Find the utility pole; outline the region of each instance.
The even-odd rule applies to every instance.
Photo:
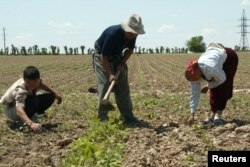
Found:
[[[3,26],[3,33],[4,47],[4,54],[6,54],[6,39],[5,28]]]
[[[248,23],[247,25],[247,21],[250,19],[247,19],[246,14],[244,8],[243,10],[242,17],[240,18],[241,24],[238,26],[242,29],[241,30],[239,33],[241,34],[240,43],[241,50],[248,50],[249,48],[247,37],[247,33],[250,33],[247,31],[247,27],[249,27]]]

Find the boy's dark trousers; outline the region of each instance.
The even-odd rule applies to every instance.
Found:
[[[24,109],[26,113],[29,118],[33,118],[32,117],[35,113],[40,114],[44,114],[45,110],[47,110],[53,103],[55,99],[55,95],[51,93],[48,93],[36,95],[35,93],[31,95],[28,95],[25,101],[25,109]]]

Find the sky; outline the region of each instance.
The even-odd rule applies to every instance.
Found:
[[[66,45],[69,47],[77,47],[84,45],[88,48],[93,46],[95,41],[108,26],[119,24],[123,21],[128,19],[132,14],[137,14],[141,16],[145,28],[146,34],[138,36],[136,45],[147,48],[154,48],[159,46],[170,47],[185,47],[187,40],[194,36],[203,35],[205,43],[216,42],[224,44],[226,46],[233,47],[240,44],[240,26],[240,19],[243,9],[245,9],[247,18],[250,18],[250,0],[0,0],[0,49],[3,48],[3,27],[5,27],[6,33],[6,42],[7,46],[15,45],[19,47],[24,46],[28,47],[36,44],[40,47],[47,47],[54,45],[62,47]]]

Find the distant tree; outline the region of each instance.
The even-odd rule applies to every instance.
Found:
[[[189,40],[186,42],[187,48],[188,46],[189,51],[193,52],[198,53],[204,52],[206,48],[206,45],[203,41],[203,37],[201,36],[196,36],[194,37],[193,37]]]
[[[83,44],[81,47],[80,45],[80,48],[83,56],[85,53],[84,54],[85,47]]]
[[[180,53],[180,48],[176,47],[174,49],[175,54],[176,53]]]
[[[37,54],[40,55],[41,55],[40,49],[37,49]]]
[[[168,46],[166,49],[166,53],[170,53],[170,48]]]
[[[60,53],[60,49],[61,48],[57,47],[56,52],[57,55],[61,54]]]
[[[64,46],[65,54],[68,55],[68,50],[67,46]]]
[[[145,54],[145,48],[142,48],[142,53]]]
[[[77,55],[78,53],[78,48],[74,48],[74,55]]]
[[[50,46],[52,53],[52,55],[56,55],[56,51],[57,47],[53,45],[51,45],[51,48]]]
[[[248,47],[242,47],[241,46],[240,51],[247,51],[248,49]]]
[[[138,54],[141,54],[142,52],[142,50],[140,46],[138,49]]]
[[[19,55],[20,53],[18,47],[15,47],[16,55]]]
[[[171,48],[171,53],[174,53],[174,48]]]
[[[178,51],[177,47],[174,47],[173,49],[173,53],[177,53]]]
[[[179,48],[177,47],[174,48],[174,53],[179,53]]]
[[[16,49],[16,48],[12,43],[11,48],[11,53],[12,55],[16,55],[17,54]]]
[[[240,51],[240,46],[238,46],[236,45],[234,49],[235,49],[236,52]]]
[[[90,47],[88,52],[90,56],[92,54],[91,49]]]
[[[38,45],[35,45],[34,44],[33,49],[35,55],[38,54]]]
[[[29,47],[28,50],[28,54],[31,55],[32,55],[32,47]]]
[[[8,55],[9,55],[9,49],[10,48],[6,47],[5,54]]]
[[[91,52],[91,56],[94,52],[94,49],[92,47]]]
[[[149,49],[149,53],[152,54],[154,53],[154,49],[150,48]]]
[[[21,48],[21,54],[23,55],[27,55],[26,49],[23,45]]]
[[[160,46],[160,53],[162,54],[164,51],[164,47],[162,46]]]
[[[41,54],[43,55],[47,55],[48,53],[47,52],[47,48],[41,48]]]
[[[2,48],[0,51],[0,55],[3,55],[4,53]]]
[[[73,55],[73,48],[71,46],[69,49],[69,54],[72,55]]]
[[[155,51],[158,55],[159,51],[159,48],[157,47],[156,46]]]
[[[137,46],[135,46],[134,49],[134,53],[138,54],[137,53]]]
[[[90,55],[94,53],[94,49],[90,48],[89,47],[87,51],[88,55]]]
[[[181,53],[181,48],[178,48],[178,53]]]
[[[181,49],[181,53],[185,53],[186,50],[183,46]]]

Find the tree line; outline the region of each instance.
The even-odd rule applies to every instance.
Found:
[[[32,47],[27,47],[23,46],[18,48],[12,44],[11,47],[7,47],[4,52],[3,48],[0,51],[0,55],[64,55],[90,55],[94,52],[94,48],[89,48],[85,51],[85,46],[83,45],[79,47],[72,47],[64,46],[63,49],[64,52],[61,51],[60,47],[53,45],[47,48],[43,47],[40,48],[38,45],[30,46]],[[160,47],[153,48],[149,48],[139,47],[135,46],[134,52],[137,54],[155,54],[174,53],[186,53],[188,52],[188,48],[183,48],[185,47],[180,48],[176,47],[173,48],[160,46]]]
[[[53,45],[52,45],[48,48],[43,48],[45,47],[40,48],[36,45],[30,47],[26,47],[22,46],[20,49],[12,44],[10,48],[7,47],[5,50],[1,49],[0,51],[0,55],[63,55],[61,54],[70,55],[90,55],[94,52],[94,48],[88,48],[86,53],[85,51],[85,47],[86,46],[82,45],[79,47],[71,47],[65,46],[63,47],[64,53],[61,53],[60,47]],[[187,40],[186,44],[186,48],[184,47],[180,48],[176,47],[173,48],[160,46],[160,47],[153,48],[135,47],[134,52],[136,54],[157,54],[178,53],[188,53],[188,51],[196,53],[201,53],[205,51],[206,49],[206,45],[204,41],[203,40],[203,36],[195,36],[188,40]],[[239,51],[246,51],[246,49],[235,46],[234,50]]]
[[[147,48],[139,47],[136,46],[134,50],[135,53],[138,54],[157,54],[172,53],[186,53],[188,52],[188,48],[187,48],[181,47],[183,48],[175,47],[174,48],[159,46],[161,47],[156,47],[155,49],[151,48]]]
[[[0,55],[63,55],[61,54],[70,55],[79,55],[92,54],[94,50],[90,48],[89,47],[86,51],[85,48],[85,46],[83,45],[79,47],[71,47],[65,46],[63,47],[64,53],[62,53],[60,47],[53,45],[47,48],[43,47],[39,48],[39,46],[37,45],[32,46],[28,47],[23,46],[18,48],[12,44],[11,47],[6,47],[5,51],[4,49],[1,49],[0,51]]]

